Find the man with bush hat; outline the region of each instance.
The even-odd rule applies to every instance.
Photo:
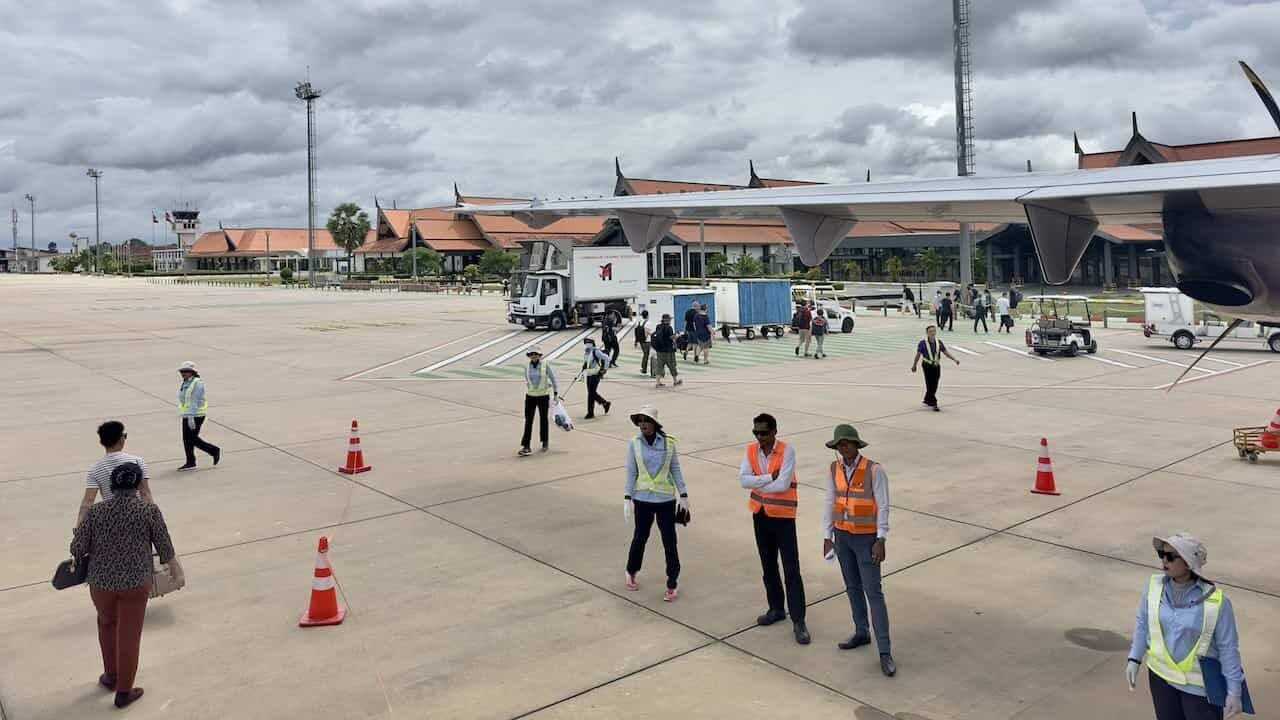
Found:
[[[825,490],[826,498],[824,513],[824,555],[829,557],[833,552],[838,558],[853,616],[855,632],[849,639],[838,644],[839,649],[854,649],[870,643],[873,625],[883,674],[890,677],[896,675],[896,665],[890,653],[889,621],[881,580],[881,564],[886,556],[885,546],[888,529],[889,501],[887,475],[880,464],[869,459],[860,452],[867,444],[852,425],[842,424],[835,427],[832,440],[825,445],[837,452],[837,458],[831,463]]]
[[[532,426],[535,410],[539,415],[539,429],[542,452],[548,451],[548,416],[551,398],[558,395],[557,381],[549,363],[542,363],[542,352],[536,347],[526,353],[529,363],[525,370],[526,388],[524,427],[519,455],[526,456],[531,453]]]

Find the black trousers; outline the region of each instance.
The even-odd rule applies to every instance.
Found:
[[[218,447],[201,439],[199,434],[206,418],[198,415],[195,419],[195,429],[190,428],[185,417],[181,419],[183,441],[187,465],[194,465],[196,461],[194,451],[195,447],[212,456],[219,451]]]
[[[1223,720],[1223,709],[1209,703],[1205,697],[1194,695],[1180,691],[1155,674],[1148,671],[1150,689],[1154,706],[1156,720]]]
[[[654,521],[656,520],[664,549],[667,581],[666,586],[669,590],[676,588],[681,567],[678,554],[675,515],[677,503],[674,499],[668,502],[654,503],[634,501],[634,532],[629,551],[626,571],[630,574],[638,573],[642,566],[645,549]]]
[[[603,397],[599,395],[598,388],[601,381],[601,375],[598,374],[594,375],[588,375],[586,379],[587,383],[587,416],[594,416],[595,408],[596,403],[607,404],[607,401]]]
[[[548,445],[548,436],[549,430],[548,419],[550,396],[534,396],[526,395],[524,413],[524,426],[521,444],[522,448],[529,448],[532,436],[532,427],[535,411],[539,414],[539,437],[543,446]]]
[[[651,348],[651,343],[648,341],[643,341],[639,343],[642,350],[641,373],[646,375],[650,374],[649,369],[649,364]]]
[[[984,310],[980,312],[975,312],[973,330],[976,333],[979,321],[981,322],[984,332],[990,332],[987,324],[986,311]]]
[[[941,367],[940,362],[936,364],[926,362],[922,362],[922,366],[926,387],[926,392],[924,398],[924,403],[932,407],[936,407],[938,403],[936,395],[940,379],[941,371]]]
[[[793,622],[801,622],[805,620],[806,603],[801,573],[795,519],[770,517],[763,510],[753,515],[754,534],[763,572],[762,577],[770,610],[782,611],[784,607],[789,613]],[[779,574],[778,562],[781,556],[782,575]],[[784,593],[784,576],[785,580],[785,598]]]
[[[603,346],[604,352],[610,355],[610,367],[614,367],[619,356],[620,352],[620,344],[616,341],[605,341]]]
[[[938,324],[939,330],[945,329],[954,331],[954,315],[950,312],[940,312]]]

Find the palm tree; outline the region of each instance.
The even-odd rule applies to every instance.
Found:
[[[352,272],[354,251],[364,243],[371,228],[369,217],[356,203],[343,203],[334,208],[326,224],[328,230],[335,244],[344,249],[348,257],[347,273],[349,279]]]

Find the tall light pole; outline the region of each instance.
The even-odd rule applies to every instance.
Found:
[[[24,197],[30,204],[31,245],[32,257],[32,272],[38,271],[38,261],[35,254],[36,247],[35,242],[35,204],[36,198],[28,192]]]
[[[86,175],[94,179],[95,199],[95,272],[101,272],[101,244],[100,221],[99,180],[102,175],[101,171],[94,168],[90,168],[86,170]]]
[[[972,143],[972,100],[969,46],[969,0],[953,0],[953,30],[954,52],[956,139],[958,176],[972,175],[974,171],[974,155]],[[959,228],[960,285],[966,291],[973,279],[970,229],[968,223],[961,222]]]
[[[295,91],[296,97],[306,103],[307,138],[308,207],[307,211],[308,243],[308,281],[310,285],[315,286],[314,230],[315,214],[315,192],[316,188],[314,151],[315,143],[315,100],[321,96],[321,91],[312,87],[309,81],[298,82]]]

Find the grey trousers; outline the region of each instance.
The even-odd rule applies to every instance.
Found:
[[[877,536],[870,534],[853,534],[836,528],[835,533],[835,547],[851,608],[856,634],[870,636],[870,625],[874,625],[876,643],[880,654],[890,654],[889,620],[885,598],[882,588],[880,566],[872,562],[871,551]],[[870,607],[870,623],[868,615],[868,603]]]

